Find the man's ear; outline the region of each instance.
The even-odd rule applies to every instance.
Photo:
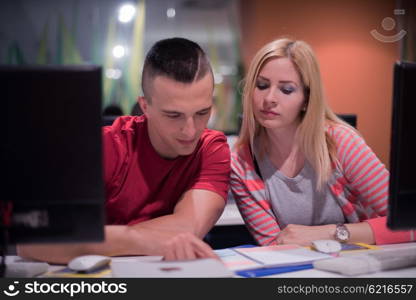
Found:
[[[141,109],[144,114],[146,114],[148,109],[148,102],[144,96],[139,96],[138,99],[137,99]]]

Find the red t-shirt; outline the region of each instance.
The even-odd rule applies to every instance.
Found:
[[[204,189],[218,193],[226,200],[229,183],[230,163],[230,150],[223,133],[213,130],[205,129],[193,153],[186,156],[180,156],[172,160],[162,158],[155,150],[151,144],[147,129],[147,121],[145,117],[122,116],[115,120],[112,126],[103,127],[104,176],[106,189],[106,216],[107,224],[117,224],[124,225],[137,223],[172,213],[175,206],[183,193],[191,189]]]

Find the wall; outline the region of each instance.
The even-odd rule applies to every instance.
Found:
[[[385,17],[394,17],[395,1],[365,0],[338,1],[322,0],[309,1],[293,0],[289,1],[267,0],[241,0],[242,45],[244,61],[246,68],[257,50],[266,43],[282,35],[304,40],[311,44],[317,55],[320,64],[327,100],[332,109],[337,113],[354,113],[358,115],[358,128],[370,146],[386,166],[389,161],[391,109],[393,62],[399,58],[399,43],[382,43],[371,36],[370,32],[373,28],[385,35],[394,35],[397,30],[387,31],[380,24]]]

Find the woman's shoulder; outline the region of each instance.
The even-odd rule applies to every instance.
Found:
[[[254,168],[254,164],[253,159],[249,145],[244,144],[242,145],[235,145],[232,150],[231,153],[231,163],[232,167],[236,167],[238,169],[250,169]]]
[[[343,144],[346,140],[351,141],[361,142],[364,140],[363,139],[359,132],[353,128],[349,126],[339,123],[331,123],[326,125],[326,130],[330,137],[334,140],[337,145]]]
[[[352,161],[355,156],[359,154],[368,153],[372,151],[368,146],[363,138],[357,130],[348,126],[341,124],[332,124],[327,127],[327,131],[330,136],[333,140],[336,146],[338,159],[342,162]],[[356,161],[362,161],[360,160],[353,160]]]
[[[350,126],[340,123],[329,122],[328,124],[327,122],[326,128],[327,132],[331,135],[334,136],[338,134],[346,134],[359,135],[357,130]]]
[[[232,148],[231,152],[231,156],[234,160],[245,161],[250,159],[251,158],[249,146],[244,144],[243,145],[239,144],[235,144]]]

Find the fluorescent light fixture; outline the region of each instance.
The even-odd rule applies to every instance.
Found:
[[[168,8],[166,12],[167,17],[170,18],[174,18],[176,14],[176,10],[173,8]]]
[[[118,45],[117,45],[113,48],[112,53],[115,58],[121,58],[126,54],[126,50],[124,46]]]
[[[123,23],[127,23],[133,20],[136,10],[135,6],[131,4],[125,4],[121,6],[119,10],[118,20]]]

